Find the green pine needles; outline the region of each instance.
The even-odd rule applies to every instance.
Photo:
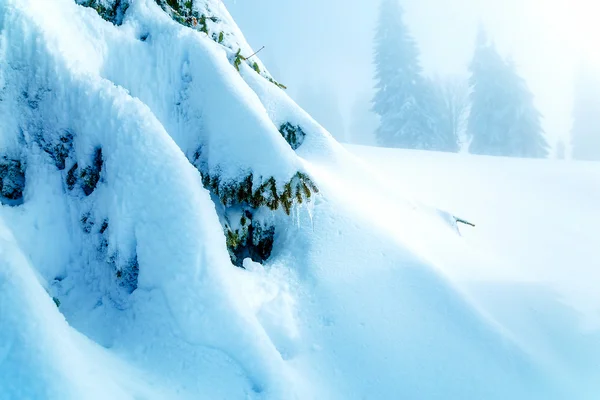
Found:
[[[200,150],[195,153],[193,163],[201,173],[203,185],[212,193],[213,197],[218,199],[217,208],[225,235],[227,247],[232,263],[239,267],[243,267],[243,259],[250,258],[256,262],[263,263],[270,257],[273,247],[275,235],[275,227],[264,210],[275,212],[282,209],[286,215],[290,216],[294,206],[310,201],[320,191],[307,174],[298,171],[284,185],[278,185],[277,180],[272,176],[266,179],[255,180],[254,173],[249,173],[241,180],[225,180],[217,173],[210,174],[200,161]]]
[[[242,55],[241,54],[241,49],[237,49],[239,50],[235,53],[233,64],[237,71],[239,72],[242,61],[246,61],[247,59]]]
[[[231,181],[223,182],[218,174],[212,176],[205,172],[202,175],[202,180],[205,187],[218,197],[222,205],[226,207],[231,207],[239,205],[249,206],[253,209],[257,209],[261,207],[266,207],[272,211],[283,209],[286,214],[290,215],[291,209],[294,203],[302,204],[305,201],[310,201],[312,195],[319,192],[317,187],[307,174],[298,171],[289,181],[284,184],[280,191],[274,177],[270,177],[258,185],[254,185],[254,175],[250,173],[240,181]]]
[[[68,170],[66,178],[66,185],[69,190],[73,190],[78,182],[81,188],[86,196],[90,196],[95,190],[100,181],[103,163],[102,151],[100,147],[95,150],[93,163],[79,171],[78,163],[76,163]]]
[[[107,6],[99,0],[76,0],[77,3],[87,7],[93,8],[102,18],[116,25],[121,25],[125,14],[129,6],[128,0],[115,0],[112,4],[112,6]]]
[[[25,189],[25,170],[20,160],[16,159],[12,159],[6,156],[2,156],[0,159],[0,194],[2,198],[18,202],[23,200],[23,193]]]
[[[256,262],[264,262],[270,257],[273,248],[275,232],[275,228],[273,225],[260,221],[260,219],[254,217],[251,211],[246,209],[243,212],[237,227],[233,228],[229,222],[225,224],[224,228],[226,239],[226,244],[232,263],[239,267],[243,267],[243,259],[249,258]]]
[[[280,126],[279,131],[284,138],[292,148],[294,150],[298,149],[302,144],[306,136],[305,132],[304,132],[300,126],[295,126],[288,122],[286,122]]]

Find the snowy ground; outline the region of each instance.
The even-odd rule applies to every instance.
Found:
[[[600,221],[600,163],[498,158],[353,146],[346,147],[376,169],[376,173],[389,183],[393,191],[420,199],[476,224],[475,228],[460,226],[464,246],[453,255],[445,254],[442,271],[468,292],[475,302],[534,356],[573,385],[573,398],[596,398],[600,390],[600,295],[597,285],[600,280],[600,259],[596,234]]]

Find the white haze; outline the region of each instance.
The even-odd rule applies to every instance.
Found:
[[[600,4],[595,0],[400,0],[405,10],[405,19],[420,47],[422,65],[428,75],[467,75],[467,67],[472,55],[478,25],[483,23],[503,55],[512,57],[534,93],[536,103],[544,118],[543,122],[549,143],[553,146],[557,139],[568,135],[572,124],[573,78],[577,67],[584,61],[600,71],[600,46],[596,46],[600,33]],[[276,76],[288,85],[290,94],[308,109],[312,104],[303,104],[300,93],[306,85],[323,86],[337,94],[346,127],[352,123],[359,97],[370,96],[372,84],[372,40],[379,1],[374,0],[226,0],[225,2],[251,44],[257,49],[264,45],[261,57]],[[362,138],[346,137],[350,141]]]

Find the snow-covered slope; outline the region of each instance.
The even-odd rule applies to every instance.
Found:
[[[118,398],[195,399],[199,398],[332,399],[370,398],[559,399],[573,395],[573,383],[467,296],[442,267],[477,258],[461,251],[465,246],[449,213],[410,199],[389,187],[392,180],[379,180],[288,98],[257,58],[245,59],[252,51],[220,1],[106,0],[81,1],[87,8],[70,0],[0,0],[0,388],[3,398]]]
[[[571,398],[595,398],[600,391],[600,292],[597,287],[600,276],[600,257],[595,233],[600,223],[600,163],[500,158],[354,146],[347,147],[376,170],[375,174],[391,183],[397,195],[410,195],[454,213],[475,224],[476,228],[460,226],[462,246],[448,251],[439,246],[429,249],[445,259],[442,271],[468,292],[473,300],[478,304],[532,355],[551,368],[571,385]]]

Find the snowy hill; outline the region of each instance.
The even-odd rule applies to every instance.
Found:
[[[579,330],[560,330],[564,354],[531,346],[532,335],[524,337],[514,330],[521,322],[499,314],[508,307],[501,286],[496,297],[477,296],[454,274],[456,266],[492,265],[485,248],[458,234],[452,215],[437,207],[485,222],[486,213],[436,199],[429,206],[396,189],[397,179],[378,175],[334,141],[329,134],[285,95],[283,84],[274,81],[245,40],[220,1],[120,0],[0,0],[0,393],[7,399],[254,399],[449,398],[472,399],[541,399],[584,398],[593,375],[578,378],[573,367],[589,373],[582,357],[562,365]],[[581,341],[579,349],[592,362],[594,348]],[[424,179],[424,171],[409,172]]]
[[[600,163],[517,159],[347,146],[353,152],[374,168],[377,174],[392,182],[394,192],[412,196],[452,212],[476,224],[476,228],[461,225],[462,244],[460,248],[444,251],[443,271],[468,292],[472,299],[532,355],[555,370],[558,376],[571,382],[572,398],[595,398],[600,391],[600,295],[597,286],[600,275],[600,258],[594,233],[600,223],[599,203],[600,199]],[[439,245],[435,251],[441,253]]]

